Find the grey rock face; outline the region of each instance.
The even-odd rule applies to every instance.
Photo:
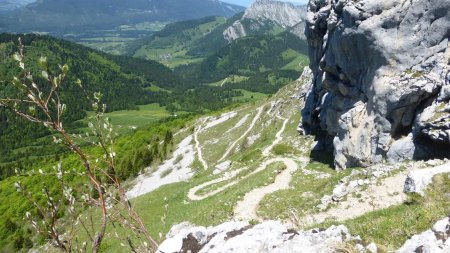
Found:
[[[404,244],[396,253],[424,252],[422,253],[443,253],[450,252],[450,218],[446,218],[439,221],[435,224],[431,230],[428,230],[420,234],[415,235]]]
[[[404,192],[409,193],[415,193],[419,194],[423,196],[425,195],[425,191],[432,182],[434,176],[439,174],[450,173],[450,163],[446,164],[434,167],[425,169],[418,169],[410,171],[405,182],[404,188]]]
[[[308,93],[310,92],[313,78],[311,69],[308,67],[304,67],[302,74],[298,80],[297,81],[303,84],[304,84],[300,90],[299,99],[301,99],[303,103],[309,95]]]
[[[304,67],[302,74],[298,80],[297,81],[303,84],[303,85],[298,95],[298,99],[300,99],[302,103],[300,104],[304,105],[306,101],[307,96],[308,97],[311,90],[312,83],[313,77],[311,69],[308,67]],[[300,123],[297,128],[298,133],[302,135],[306,134],[305,133],[302,123],[300,121]]]
[[[390,163],[395,163],[404,161],[413,158],[416,151],[416,147],[414,143],[414,139],[412,134],[409,134],[408,136],[400,139],[393,142],[388,152],[387,153],[387,161]]]
[[[239,253],[243,252],[250,253],[284,253],[288,252],[297,253],[316,253],[336,252],[336,247],[341,244],[347,241],[361,239],[358,237],[353,237],[345,226],[333,226],[328,229],[314,229],[310,231],[298,231],[288,229],[278,221],[267,221],[254,226],[250,225],[246,222],[228,222],[211,228],[187,226],[185,223],[180,226],[175,226],[168,235],[168,239],[161,244],[157,252],[161,253],[192,252],[207,252],[211,253],[234,252]]]
[[[305,33],[309,44],[310,67],[314,76],[313,84],[302,113],[302,123],[307,133],[321,133],[322,139],[332,140],[336,169],[343,169],[349,166],[366,166],[383,161],[389,155],[391,161],[417,158],[450,157],[450,115],[445,106],[450,98],[450,51],[449,47],[450,27],[450,0],[410,1],[398,0],[386,1],[372,0],[338,1],[311,0],[308,6],[308,15]]]
[[[233,25],[226,29],[223,34],[224,38],[230,42],[250,34],[254,34],[264,30],[271,29],[272,26],[276,25],[286,29],[290,29],[292,33],[304,39],[304,29],[305,25],[304,21],[306,16],[306,8],[303,6],[299,7],[289,3],[271,0],[257,0],[246,10],[241,20],[236,21]]]
[[[301,39],[306,41],[305,30],[305,21],[303,21],[301,22],[290,28],[289,27],[289,31],[293,34],[297,36]]]

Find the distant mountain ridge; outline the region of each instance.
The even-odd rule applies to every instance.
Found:
[[[304,22],[307,13],[306,6],[295,6],[294,4],[290,3],[272,0],[256,0],[245,12],[241,19],[235,22],[223,32],[224,39],[230,42],[242,37],[269,32],[267,31],[275,32],[278,30],[293,28],[299,24],[304,28]],[[297,36],[302,37],[302,29]]]
[[[31,3],[37,1],[35,0],[0,0],[0,13],[3,12],[11,11],[18,8],[25,6]]]
[[[275,35],[283,33],[287,31],[295,35],[300,39],[307,41],[304,34],[307,9],[305,5],[300,6],[285,2],[273,0],[257,0],[251,6],[247,8],[245,12],[240,13],[227,20],[227,22],[195,43],[195,46],[190,49],[188,55],[207,55],[215,52],[230,43],[240,38],[250,36],[271,35]]]
[[[304,34],[306,11],[305,7],[283,2],[270,0],[258,0],[244,12],[237,14],[231,18],[218,20],[216,16],[195,20],[178,22],[168,25],[162,30],[145,39],[130,43],[126,54],[133,56],[162,62],[190,81],[210,84],[225,80],[231,76],[237,76],[248,80],[240,82],[241,86],[245,84],[246,89],[254,89],[265,85],[270,88],[261,91],[268,93],[279,88],[274,80],[294,80],[301,72],[307,52]],[[227,40],[227,32],[233,29],[238,23],[246,31],[233,39]]]
[[[0,31],[7,32],[27,32],[34,31],[55,33],[56,32],[63,32],[78,31],[91,28],[102,29],[106,29],[120,25],[142,23],[140,22],[173,21],[194,19],[209,16],[223,16],[228,17],[244,10],[244,8],[236,5],[229,4],[215,0],[102,0],[41,0],[6,13],[0,16]]]

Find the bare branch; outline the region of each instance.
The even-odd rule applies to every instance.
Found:
[[[47,206],[40,206],[34,199],[33,194],[25,194],[26,198],[32,203],[42,217],[42,225],[32,219],[30,213],[27,217],[37,232],[51,239],[54,246],[66,252],[72,252],[74,245],[76,226],[78,222],[89,237],[92,252],[98,252],[105,236],[106,228],[109,223],[113,224],[117,222],[123,227],[128,227],[139,239],[143,234],[147,250],[155,252],[157,248],[157,242],[152,238],[140,217],[126,197],[124,189],[116,172],[116,155],[114,149],[114,139],[113,128],[108,120],[103,119],[103,114],[106,110],[106,106],[99,107],[102,94],[94,93],[93,99],[88,96],[96,112],[95,125],[92,129],[92,136],[87,133],[86,141],[99,147],[103,154],[104,158],[92,157],[74,141],[75,137],[67,132],[61,121],[66,108],[60,98],[59,89],[66,76],[68,69],[67,65],[60,66],[61,73],[53,75],[49,72],[46,58],[42,57],[39,62],[43,68],[42,75],[51,86],[49,93],[45,95],[34,81],[33,77],[24,62],[24,47],[19,38],[19,50],[14,57],[23,73],[21,79],[15,78],[12,82],[23,96],[28,99],[12,98],[0,98],[0,106],[8,109],[28,121],[42,124],[48,129],[58,133],[60,137],[54,139],[57,143],[61,142],[77,155],[84,168],[84,178],[89,181],[89,189],[94,189],[97,197],[93,197],[88,190],[81,191],[82,201],[76,200],[65,180],[66,174],[60,163],[55,169],[62,195],[68,203],[66,207],[62,199],[55,201],[47,186],[43,190],[43,194],[47,202]],[[80,209],[86,205],[91,208],[97,208],[101,214],[100,225],[95,224],[91,213],[89,220],[90,224],[86,224],[75,209],[76,204]],[[58,219],[63,207],[67,209],[68,226]],[[36,115],[22,109],[28,105],[40,111]],[[133,252],[138,252],[130,238],[126,237],[127,244]],[[59,233],[63,227],[71,229],[63,235]],[[87,93],[79,81],[76,82],[87,95]],[[87,244],[83,243],[81,249],[86,249]],[[120,198],[114,198],[117,193]]]

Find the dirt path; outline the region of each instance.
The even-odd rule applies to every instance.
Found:
[[[350,219],[358,217],[367,213],[403,203],[407,199],[406,194],[403,193],[403,188],[407,172],[403,172],[394,176],[386,178],[379,184],[370,185],[367,190],[360,192],[361,196],[360,198],[350,195],[349,195],[345,201],[340,202],[334,207],[324,212],[313,214],[308,214],[304,217],[296,221],[294,227],[305,227],[323,222],[328,219],[341,222]]]
[[[269,165],[276,162],[282,162],[286,165],[286,169],[284,170],[276,177],[275,182],[269,185],[255,189],[247,193],[242,200],[238,202],[234,209],[234,218],[238,220],[258,220],[257,211],[259,204],[266,195],[280,190],[288,189],[290,182],[292,178],[292,173],[298,170],[298,166],[296,162],[292,159],[288,158],[275,158],[267,161],[262,164],[259,169],[265,169]],[[304,158],[302,162],[308,161],[310,159]],[[303,166],[307,165],[304,162]]]
[[[285,130],[287,124],[289,120],[290,119],[284,119],[283,125],[279,132],[276,134],[276,138],[274,142],[271,145],[264,149],[262,153],[264,157],[265,157],[269,156],[273,147],[278,144],[282,141],[282,135]],[[282,117],[281,119],[283,119]]]
[[[202,189],[210,185],[211,185],[225,181],[226,181],[235,177],[242,171],[246,169],[247,168],[242,169],[227,173],[222,177],[202,184],[197,186],[190,189],[188,193],[188,197],[190,200],[197,201],[202,200],[215,195],[236,184],[240,181],[236,180],[204,195],[197,195],[197,192]],[[257,172],[253,172],[245,177],[246,178],[256,173]]]
[[[256,109],[258,110],[257,114],[254,118],[252,122],[246,132],[243,133],[236,141],[232,143],[223,155],[218,161],[218,163],[219,163],[225,159],[231,152],[240,141],[248,135],[248,133],[252,130],[255,125],[257,121],[261,116],[264,106],[264,105]]]
[[[194,132],[194,136],[195,148],[197,152],[197,156],[199,160],[204,168],[205,169],[209,168],[208,167],[208,165],[206,161],[203,156],[202,150],[200,146],[200,143],[198,139],[198,135],[201,130],[202,132],[202,128],[201,127],[197,127]],[[206,122],[207,118],[205,118],[201,124],[200,122],[200,126],[204,123]]]
[[[266,195],[277,191],[289,188],[289,184],[292,178],[292,173],[298,170],[298,166],[297,162],[289,158],[278,157],[264,161],[259,167],[244,177],[233,181],[219,188],[204,195],[198,195],[197,192],[206,187],[235,178],[240,172],[246,169],[246,168],[226,173],[220,178],[204,183],[193,188],[188,193],[188,198],[195,201],[201,200],[215,195],[221,192],[247,178],[259,172],[264,170],[271,164],[277,162],[283,162],[287,168],[280,173],[272,184],[252,190],[245,195],[243,200],[237,203],[234,211],[236,219],[247,220],[258,219],[256,212],[260,202]],[[250,132],[262,114],[263,107],[260,107],[257,114],[254,118],[248,130],[230,146],[219,161],[219,162],[226,158],[227,156],[235,146],[240,141]],[[273,147],[282,141],[282,135],[285,130],[289,119],[285,119],[277,116],[279,119],[284,120],[282,127],[276,134],[276,138],[271,145],[264,149],[263,154],[264,157],[268,157],[270,154]],[[308,158],[300,158],[305,167],[309,160]]]
[[[220,87],[224,87],[222,86],[228,81],[229,77],[228,77],[224,80],[223,81],[220,86]]]
[[[227,134],[231,132],[245,124],[245,123],[248,119],[250,117],[250,113],[248,114],[247,114],[243,117],[241,118],[239,122],[238,122],[231,128],[225,132]]]

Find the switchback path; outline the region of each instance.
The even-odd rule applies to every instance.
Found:
[[[248,135],[248,134],[253,128],[258,120],[261,116],[264,106],[264,105],[260,107],[256,110],[258,111],[252,122],[246,132],[243,133],[236,141],[232,143],[223,155],[218,161],[218,163],[219,163],[225,159],[231,152],[240,141]]]
[[[299,169],[299,167],[296,161],[292,159],[288,158],[273,158],[263,163],[257,170],[263,170],[269,165],[276,162],[281,162],[285,164],[286,168],[279,174],[277,176],[274,183],[263,187],[257,188],[247,193],[242,200],[237,203],[234,210],[234,218],[238,220],[258,220],[257,210],[259,206],[259,204],[266,195],[280,190],[288,189],[292,178],[292,174]],[[306,166],[309,160],[308,158],[301,158],[302,167]]]

